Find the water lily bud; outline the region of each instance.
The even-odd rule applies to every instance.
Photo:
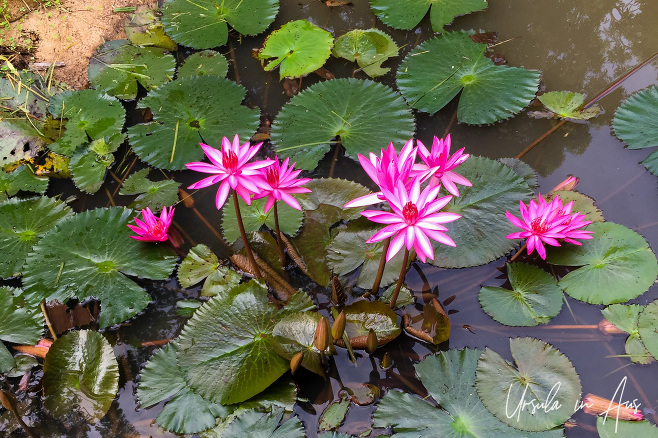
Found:
[[[600,331],[605,334],[620,334],[627,333],[622,330],[616,327],[616,326],[605,319],[603,319],[599,322],[598,326]]]
[[[179,197],[181,201],[186,208],[195,208],[195,202],[192,196],[181,188],[179,188]]]
[[[378,340],[376,334],[373,329],[370,329],[367,337],[366,344],[366,351],[370,354],[374,353],[378,345]]]
[[[318,350],[322,352],[326,349],[329,344],[328,334],[329,332],[328,321],[326,317],[322,316],[317,325],[314,337],[314,345]]]
[[[346,317],[344,311],[341,311],[334,321],[331,331],[332,332],[332,336],[334,340],[341,339],[343,335],[345,329],[346,323]]]
[[[293,356],[290,362],[291,373],[294,374],[298,369],[302,362],[303,356],[303,352],[300,351]]]
[[[331,280],[332,288],[332,296],[331,300],[334,305],[338,306],[342,306],[345,302],[347,298],[343,287],[338,277],[339,276],[334,275]]]
[[[333,342],[329,342],[329,345],[327,350],[327,354],[332,356],[337,354],[337,351]]]
[[[643,420],[643,414],[637,409],[629,407],[624,404],[618,404],[608,399],[591,394],[587,394],[583,399],[582,405],[583,407],[583,411],[591,415],[604,415],[621,420],[632,420],[636,421]]]
[[[564,190],[567,191],[571,191],[575,189],[575,188],[579,182],[579,178],[572,176],[570,176],[560,183],[554,188],[553,187],[552,191]]]
[[[390,355],[387,351],[382,358],[380,362],[380,367],[385,370],[389,369],[392,365],[392,360]]]

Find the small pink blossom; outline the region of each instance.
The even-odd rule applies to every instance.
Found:
[[[295,198],[289,194],[294,193],[308,193],[312,190],[300,186],[310,181],[310,178],[296,178],[302,170],[293,170],[295,163],[288,167],[289,158],[286,158],[280,166],[278,156],[275,156],[275,159],[269,167],[262,168],[259,175],[260,179],[257,183],[262,191],[253,198],[258,199],[267,196],[267,200],[265,206],[265,213],[269,211],[277,200],[282,200],[290,206],[301,211],[301,206]]]
[[[232,142],[226,137],[222,137],[222,147],[221,151],[202,143],[200,145],[211,163],[196,162],[186,163],[187,168],[195,171],[213,174],[189,186],[189,189],[204,188],[219,182],[220,186],[216,196],[216,209],[221,209],[229,194],[230,189],[234,189],[248,206],[251,202],[250,195],[260,193],[260,189],[256,182],[255,175],[259,174],[261,168],[271,165],[271,160],[259,161],[246,164],[258,151],[263,143],[251,146],[249,142],[240,145],[237,133]]]
[[[458,213],[438,212],[452,199],[452,195],[436,199],[440,189],[440,186],[426,187],[421,193],[419,179],[415,178],[412,183],[410,190],[405,187],[402,181],[398,181],[394,193],[384,189],[383,192],[390,205],[392,212],[367,210],[360,213],[374,222],[388,224],[369,239],[367,243],[380,241],[392,237],[391,243],[386,256],[387,261],[391,260],[404,244],[408,251],[413,247],[421,260],[425,262],[427,258],[434,259],[434,253],[430,238],[448,246],[456,246],[455,242],[444,232],[449,230],[441,224],[451,222],[461,217]]]
[[[450,157],[451,138],[449,133],[445,139],[440,139],[434,136],[432,147],[430,152],[421,141],[417,141],[418,145],[418,153],[423,163],[414,165],[412,175],[430,174],[430,186],[438,186],[442,183],[448,192],[455,196],[459,196],[459,191],[455,183],[466,186],[473,186],[469,180],[453,171],[453,169],[463,163],[470,155],[468,154],[463,154],[464,148],[459,150]],[[427,177],[423,175],[423,179]]]
[[[142,215],[143,221],[136,217],[134,218],[136,225],[129,224],[126,226],[139,235],[130,237],[137,240],[151,242],[163,242],[169,240],[170,238],[168,231],[173,219],[174,207],[169,207],[169,211],[166,206],[163,209],[159,218],[154,215],[148,206],[146,209],[142,210]]]

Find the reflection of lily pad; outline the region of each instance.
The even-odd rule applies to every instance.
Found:
[[[279,66],[281,79],[286,77],[296,78],[312,72],[321,67],[330,56],[333,40],[332,34],[316,26],[306,20],[297,20],[286,23],[278,30],[269,35],[265,42],[264,46],[258,53],[258,58],[262,62],[270,60],[264,67],[265,71],[270,71]]]
[[[587,108],[581,109],[585,96],[581,93],[561,91],[549,92],[543,94],[538,97],[542,104],[557,116],[561,118],[576,120],[587,120],[594,117],[599,114],[602,110],[598,105],[593,105]]]
[[[166,206],[172,206],[178,202],[178,188],[180,184],[172,179],[167,179],[160,181],[152,181],[147,178],[150,169],[143,169],[129,176],[124,182],[119,193],[121,195],[139,195],[129,206],[137,210],[142,210],[148,207],[153,211],[159,211]]]
[[[652,303],[648,304],[639,316],[638,321],[638,332],[647,351],[658,361],[658,299]]]
[[[612,124],[615,135],[628,145],[628,149],[637,149],[655,146],[658,146],[658,86],[653,86],[634,94],[621,104],[616,111]]]
[[[252,200],[251,205],[247,206],[241,198],[239,198],[240,210],[246,232],[258,231],[262,225],[266,225],[271,231],[275,229],[273,208],[265,214],[264,210],[266,198]],[[294,236],[297,232],[302,224],[303,212],[295,209],[282,202],[277,202],[280,231],[290,236]],[[233,203],[230,202],[225,204],[222,210],[222,225],[223,237],[231,244],[240,237],[235,209]]]
[[[366,155],[371,151],[377,151],[392,142],[396,145],[402,145],[414,135],[415,124],[410,109],[394,91],[384,85],[367,80],[347,79],[333,79],[315,84],[292,98],[281,110],[272,125],[272,140],[276,145],[276,150],[280,157],[291,157],[291,161],[296,161],[299,168],[310,170],[314,169],[319,161],[330,149],[330,142],[336,137],[340,137],[340,143],[345,147],[347,155],[355,159],[358,153]]]
[[[516,338],[509,341],[514,364],[510,364],[497,353],[487,348],[478,361],[476,380],[477,392],[485,406],[500,420],[516,428],[527,431],[541,431],[548,430],[563,424],[574,412],[574,400],[579,400],[582,388],[579,377],[569,359],[550,345],[534,338]],[[542,408],[537,405],[548,400],[549,406]]]
[[[470,124],[488,124],[509,118],[523,109],[533,100],[538,89],[540,72],[502,65],[495,65],[492,60],[484,56],[486,44],[474,43],[466,32],[452,32],[426,41],[413,49],[401,63],[397,75],[397,84],[402,94],[412,107],[424,112],[435,113],[446,105],[461,92],[457,114],[458,121]]]
[[[567,266],[581,266],[563,277],[559,283],[566,293],[576,299],[595,304],[609,304],[623,302],[635,298],[646,291],[654,282],[658,274],[658,263],[655,256],[642,236],[624,226],[608,222],[590,224],[586,229],[594,231],[593,239],[583,241],[581,246],[565,244],[557,248],[551,247],[547,252],[547,261],[552,264]]]
[[[244,88],[229,80],[215,76],[202,76],[190,78],[185,78],[164,84],[139,102],[138,108],[150,108],[154,115],[154,121],[147,124],[139,124],[128,128],[129,140],[136,154],[143,160],[155,167],[173,170],[185,170],[185,163],[202,160],[204,154],[198,143],[212,143],[225,136],[232,138],[236,133],[242,138],[249,138],[257,129],[259,122],[259,109],[252,110],[241,104],[246,92]]]
[[[193,54],[186,58],[183,64],[178,68],[177,75],[178,79],[187,77],[212,75],[216,76],[225,77],[228,70],[228,61],[223,55],[218,52],[211,50],[205,50]]]
[[[343,58],[352,61],[356,61],[360,68],[370,77],[377,77],[386,74],[391,68],[382,68],[381,64],[389,58],[397,56],[399,48],[391,37],[384,32],[377,29],[355,29],[337,38],[333,52],[334,56]]]
[[[397,29],[412,29],[416,27],[429,10],[432,29],[436,32],[444,32],[443,27],[451,23],[455,17],[471,13],[477,11],[484,10],[488,5],[486,0],[406,0],[402,2],[397,0],[370,0],[371,6],[375,14],[387,25]]]

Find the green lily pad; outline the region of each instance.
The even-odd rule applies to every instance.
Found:
[[[128,40],[112,40],[98,47],[90,59],[89,66],[89,80],[92,86],[120,99],[135,99],[138,91],[138,82],[148,91],[152,90],[174,78],[176,63],[174,57],[163,48],[135,46]]]
[[[657,176],[658,176],[658,151],[654,151],[654,152],[641,162],[650,172]]]
[[[381,64],[388,59],[398,55],[399,48],[391,37],[384,32],[374,28],[365,30],[359,29],[355,29],[343,35],[336,40],[333,52],[334,56],[343,58],[349,61],[356,61],[359,66],[368,76],[373,77],[381,76],[389,72],[390,68],[383,68]]]
[[[73,181],[79,189],[88,193],[96,193],[101,187],[108,169],[115,161],[113,153],[119,147],[116,142],[108,144],[105,139],[101,138],[90,143],[88,149],[77,152],[71,159],[69,165],[69,169],[73,175]],[[120,139],[123,140],[123,134]]]
[[[645,308],[645,306],[635,305],[614,304],[607,307],[601,311],[604,318],[609,322],[619,329],[629,334],[638,333],[638,319],[639,315]]]
[[[11,353],[4,344],[0,343],[0,373],[5,373],[13,369],[16,365],[15,361]]]
[[[192,2],[184,0],[169,0],[164,3],[162,21],[166,33],[177,43],[196,49],[207,49],[224,45],[228,39],[228,23],[232,26],[234,30],[244,35],[255,35],[265,31],[274,19],[278,12],[279,6],[278,0],[224,0],[218,3],[211,0],[199,0]]]
[[[552,200],[554,195],[558,195],[564,206],[569,202],[573,201],[572,213],[579,212],[586,215],[586,220],[594,222],[602,222],[605,220],[601,211],[595,204],[594,199],[573,190],[562,190],[550,193],[546,196],[546,200],[548,201]]]
[[[13,359],[16,365],[8,371],[6,372],[6,376],[12,378],[24,376],[28,372],[33,368],[40,365],[36,358],[30,355],[26,354],[17,354]],[[43,327],[41,325],[40,329]],[[2,361],[0,358],[0,363]],[[1,348],[5,348],[4,346]]]
[[[183,329],[179,338],[178,364],[188,369],[187,376],[188,384],[201,396],[215,403],[230,404],[246,400],[262,391],[287,371],[289,363],[275,352],[271,345],[272,331],[278,320],[287,313],[285,309],[281,312],[268,302],[267,289],[263,284],[256,281],[251,281],[235,287],[224,294],[212,298],[195,312]]]
[[[125,275],[158,280],[166,279],[174,269],[176,258],[168,247],[161,244],[142,242],[130,238],[132,231],[126,226],[135,214],[129,209],[115,207],[107,209],[99,208],[74,215],[59,222],[47,233],[43,235],[26,259],[24,270],[24,283],[27,296],[34,302],[56,300],[63,303],[75,297],[82,301],[93,298],[100,300],[101,304],[99,323],[102,328],[122,322],[142,311],[151,300],[150,296],[137,284]]]
[[[469,180],[474,186],[460,188],[460,197],[452,199],[443,210],[461,214],[461,218],[447,225],[449,235],[456,243],[456,248],[434,243],[435,258],[431,263],[437,266],[449,268],[457,268],[483,265],[504,255],[515,247],[515,241],[504,237],[517,230],[505,216],[505,211],[518,211],[520,199],[529,199],[533,193],[520,175],[510,168],[498,162],[482,157],[472,156],[458,167],[459,173]]]
[[[43,197],[28,199],[11,199],[0,204],[0,251],[3,255],[0,259],[0,276],[5,278],[20,275],[27,256],[32,248],[46,232],[52,228],[58,221],[70,214],[70,209],[62,202],[52,198]]]
[[[658,274],[658,263],[655,256],[642,236],[624,226],[608,222],[590,224],[586,229],[594,231],[593,239],[583,241],[581,246],[565,244],[557,248],[550,247],[547,253],[547,261],[552,264],[567,266],[582,266],[570,272],[560,280],[559,284],[567,294],[576,299],[594,304],[608,304],[624,302],[637,297],[646,291],[654,282]]]
[[[579,377],[569,359],[550,345],[534,338],[516,338],[509,341],[514,364],[509,363],[497,353],[488,348],[482,354],[479,360],[476,375],[476,387],[478,395],[489,411],[506,424],[525,431],[545,431],[563,424],[574,412],[574,400],[580,399],[582,389]]]
[[[533,326],[547,322],[559,313],[562,307],[563,299],[563,293],[555,278],[545,271],[535,266],[522,263],[508,263],[507,268],[507,274],[513,290],[497,287],[481,287],[478,298],[485,312],[502,324],[513,326]]]
[[[654,301],[646,306],[639,316],[637,326],[638,332],[646,349],[658,361],[658,301]]]
[[[125,119],[125,111],[119,100],[96,90],[81,90],[79,91],[68,91],[55,95],[50,101],[48,110],[55,118],[66,119],[65,129],[61,138],[47,147],[54,152],[67,156],[72,156],[81,146],[94,140],[107,139],[120,144],[125,135],[121,133]]]
[[[492,60],[484,56],[486,44],[474,43],[466,32],[451,32],[424,42],[412,50],[401,63],[397,75],[397,84],[402,94],[413,108],[433,114],[440,110],[461,92],[456,118],[461,122],[469,124],[489,124],[512,117],[528,105],[534,98],[539,85],[540,71],[494,64]]]
[[[335,220],[339,215],[340,210],[336,207],[321,204],[317,209],[304,211],[304,225],[303,232],[291,239],[292,244],[293,244],[305,265],[312,281],[323,287],[328,285],[331,278],[331,271],[326,261],[328,245],[332,242],[334,235],[330,229],[331,224],[327,223]]]
[[[263,65],[265,71],[271,71],[278,66],[280,67],[280,79],[288,78],[297,78],[312,72],[323,66],[331,54],[331,49],[333,45],[333,36],[327,31],[305,20],[297,20],[286,23],[279,29],[270,34],[265,41],[264,46],[258,53],[257,57]]]
[[[537,97],[543,105],[557,116],[569,120],[588,120],[598,115],[603,110],[599,105],[593,105],[585,109],[580,109],[583,104],[585,95],[581,93],[562,91],[557,91],[553,92],[547,92]]]
[[[645,420],[641,421],[625,421],[614,418],[614,413],[605,418],[601,417],[597,418],[597,431],[600,438],[604,438],[633,437],[658,438],[658,427]]]
[[[358,346],[359,342],[354,340],[357,338],[363,338],[363,345],[371,329],[376,333],[379,347],[393,340],[402,332],[397,322],[397,316],[393,310],[386,304],[381,301],[374,301],[360,300],[346,306],[341,309],[345,312],[346,322],[345,331],[352,342],[352,346],[356,348],[364,348]]]
[[[9,197],[16,195],[20,191],[36,193],[43,195],[48,187],[49,178],[35,175],[34,172],[30,166],[23,165],[10,173],[0,171],[0,201],[4,201]]]
[[[417,375],[432,397],[442,408],[436,407],[424,400],[414,396],[396,391],[389,391],[380,401],[374,415],[374,427],[392,427],[397,436],[412,437],[435,437],[458,438],[462,437],[489,438],[505,437],[524,438],[555,438],[564,436],[562,430],[558,429],[546,432],[526,432],[515,429],[500,421],[489,412],[482,403],[473,389],[475,382],[478,359],[481,354],[480,350],[465,349],[463,350],[451,350],[428,356],[415,366]]]
[[[144,161],[155,167],[172,170],[183,170],[188,162],[201,161],[204,155],[199,143],[217,141],[225,136],[232,138],[236,133],[242,138],[249,138],[258,129],[259,119],[259,109],[251,109],[241,105],[246,90],[232,81],[216,76],[202,76],[190,78],[185,78],[164,84],[152,92],[138,103],[138,108],[150,108],[154,115],[154,121],[147,124],[139,124],[128,128],[129,140],[136,154]]]
[[[242,279],[242,276],[227,266],[219,266],[207,277],[203,285],[201,295],[209,297],[221,295],[232,289],[235,286],[239,284]]]
[[[272,332],[273,337],[272,342],[272,346],[277,353],[289,361],[299,352],[303,352],[301,366],[323,377],[325,376],[324,369],[322,365],[319,351],[314,346],[314,337],[317,326],[322,317],[318,312],[299,312],[290,314],[283,318],[277,323]]]
[[[187,77],[212,75],[215,76],[225,77],[228,71],[228,61],[223,55],[218,52],[211,50],[205,50],[193,54],[186,58],[184,62],[179,68],[177,74],[178,79]]]
[[[444,27],[452,22],[455,17],[486,9],[488,5],[487,0],[408,0],[404,2],[393,0],[370,0],[372,10],[377,16],[381,20],[387,25],[397,29],[411,29],[415,28],[430,9],[430,17],[432,28],[434,32],[445,32]]]
[[[220,436],[227,438],[260,437],[258,438],[303,438],[306,436],[302,422],[297,417],[291,418],[281,424],[285,409],[274,407],[269,410],[264,412],[261,410],[253,409],[242,413],[229,423]]]
[[[147,5],[138,5],[134,13],[129,20],[126,20],[124,28],[127,36],[132,43],[139,46],[145,46],[156,47],[172,51],[177,50],[177,44],[166,35],[157,10]]]
[[[150,169],[146,168],[132,174],[124,182],[119,193],[121,195],[139,195],[129,206],[139,211],[149,207],[153,211],[159,211],[166,206],[172,206],[178,202],[178,188],[180,184],[172,179],[167,179],[160,181],[152,181],[147,178]]]
[[[77,409],[91,424],[103,417],[108,410],[118,390],[119,372],[118,366],[111,344],[99,333],[88,329],[69,333],[57,339],[50,347],[43,366],[43,390],[45,397],[44,404],[55,417],[63,417],[69,414],[72,409]]]
[[[311,190],[311,192],[297,195],[296,198],[300,203],[304,210],[317,210],[321,204],[336,207],[336,218],[333,222],[329,223],[331,220],[327,214],[327,226],[331,226],[340,220],[349,221],[361,217],[360,212],[362,208],[343,209],[346,203],[354,199],[371,193],[371,191],[362,185],[348,180],[337,178],[314,178],[303,186]]]
[[[335,400],[326,407],[320,418],[318,426],[318,431],[326,431],[338,429],[344,421],[351,404],[351,399],[347,391],[343,391],[338,400]]]
[[[655,146],[658,146],[658,86],[653,86],[634,94],[621,104],[616,111],[612,124],[615,135],[625,143],[629,149],[637,149]]]
[[[398,309],[414,303],[415,301],[414,297],[411,292],[407,287],[403,285],[400,289],[396,303],[396,308]],[[388,305],[389,305],[393,294],[397,284],[391,284],[378,299]]]
[[[3,285],[0,289],[0,339],[4,341],[21,344],[33,345],[37,343],[41,337],[43,331],[44,319],[39,307],[25,302],[24,299],[14,294],[15,289]],[[12,369],[15,365],[13,357],[2,343],[0,343],[0,373],[5,373]]]
[[[266,213],[264,211],[266,198],[252,200],[249,206],[239,197],[240,211],[246,233],[260,230],[261,226],[266,225],[269,229],[274,230],[275,228],[273,209]],[[290,236],[294,236],[302,225],[303,212],[295,209],[283,202],[277,202],[280,231]],[[227,202],[222,209],[222,226],[223,236],[227,242],[232,243],[236,241],[240,236],[240,232],[237,226],[237,218],[233,202]]]
[[[345,147],[347,155],[355,159],[359,153],[367,156],[369,152],[385,148],[390,142],[399,147],[414,136],[415,125],[413,115],[403,99],[387,86],[367,80],[352,79],[335,79],[317,83],[293,97],[281,110],[272,124],[271,140],[276,146],[276,151],[280,157],[291,157],[291,161],[296,161],[298,168],[309,170],[315,169],[320,159],[330,150],[330,143],[336,137],[340,137],[340,143]]]
[[[520,175],[532,190],[536,190],[539,186],[537,174],[533,168],[524,162],[518,159],[514,158],[498,158],[497,161],[513,169],[516,173]]]
[[[182,287],[187,288],[192,286],[203,280],[214,272],[219,266],[219,261],[217,257],[206,245],[199,244],[190,249],[187,255],[181,263],[178,270],[177,276],[178,280]]]

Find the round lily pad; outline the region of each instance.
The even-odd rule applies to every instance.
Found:
[[[602,222],[605,220],[601,210],[595,205],[595,201],[588,196],[572,190],[562,190],[550,193],[546,196],[546,200],[551,201],[555,195],[558,195],[564,206],[569,202],[573,201],[572,213],[578,212],[585,215],[587,221],[598,222]]]
[[[481,287],[478,297],[484,311],[494,319],[502,324],[513,326],[533,326],[547,322],[560,312],[563,301],[563,293],[555,278],[545,271],[535,266],[522,263],[509,263],[507,267],[507,274],[513,290],[496,287]]]
[[[624,302],[637,297],[646,291],[654,282],[658,274],[658,263],[655,256],[642,236],[624,226],[608,222],[590,224],[587,229],[595,232],[592,239],[583,241],[581,246],[566,244],[556,248],[551,247],[547,252],[547,261],[552,264],[567,266],[581,266],[563,277],[559,283],[565,292],[576,299],[594,304],[608,304]]]
[[[253,200],[249,206],[240,198],[238,198],[241,215],[246,232],[258,231],[262,225],[266,225],[269,229],[274,230],[275,228],[273,208],[266,213],[264,211],[266,198]],[[277,202],[280,231],[290,236],[294,236],[302,225],[303,212],[295,209],[283,202]],[[236,213],[233,202],[227,202],[222,209],[222,225],[223,237],[230,243],[235,242],[240,236],[240,232],[237,226],[237,220]]]
[[[355,159],[359,153],[367,156],[369,152],[385,148],[390,142],[399,147],[413,137],[415,128],[414,119],[409,107],[404,103],[403,99],[387,86],[367,80],[347,79],[334,79],[315,84],[292,98],[281,110],[272,124],[271,140],[276,146],[276,151],[280,157],[291,157],[291,161],[297,161],[297,167],[308,170],[314,169],[319,161],[330,149],[330,142],[338,136],[348,155]]]
[[[658,176],[658,151],[656,151],[651,154],[645,159],[641,162],[650,172],[657,176]]]
[[[346,320],[345,332],[350,339],[353,347],[358,348],[365,348],[365,342],[371,328],[376,334],[379,346],[386,344],[396,338],[402,332],[397,322],[397,316],[393,310],[386,304],[381,301],[373,301],[361,300],[346,306],[341,309],[345,312]]]
[[[451,32],[426,41],[412,50],[401,63],[397,73],[397,84],[402,94],[413,108],[433,114],[440,110],[461,92],[457,114],[458,121],[470,124],[488,124],[509,118],[523,109],[533,100],[538,89],[540,72],[502,65],[498,66],[490,59],[483,55],[487,45],[473,42],[467,32]]]
[[[240,105],[247,91],[232,81],[216,76],[201,76],[181,79],[165,84],[153,91],[138,103],[138,108],[150,108],[154,115],[154,122],[135,125],[128,129],[129,140],[135,153],[143,160],[155,167],[173,170],[184,170],[187,162],[202,161],[204,154],[199,142],[210,144],[225,136],[231,138],[236,134],[243,138],[249,138],[258,129],[259,119],[259,110]]]
[[[43,366],[43,390],[45,397],[44,404],[55,417],[63,417],[69,414],[72,409],[77,409],[91,424],[103,417],[108,410],[118,390],[119,372],[118,365],[112,347],[102,334],[88,329],[69,333],[57,339],[50,347]]]
[[[228,61],[223,55],[218,52],[211,50],[204,50],[193,54],[186,58],[184,62],[179,68],[177,74],[178,79],[187,77],[212,75],[216,76],[225,77],[228,70]]]
[[[640,421],[631,421],[619,420],[614,417],[614,411],[610,414],[607,418],[599,417],[598,416],[596,426],[600,438],[636,437],[654,438],[658,437],[658,427],[646,420]]]
[[[257,55],[261,62],[268,62],[264,66],[265,71],[270,71],[278,66],[281,80],[286,77],[296,78],[312,72],[323,66],[331,54],[331,49],[333,45],[333,36],[329,32],[314,25],[306,20],[297,20],[286,23],[278,30],[269,35],[265,42],[264,46]]]
[[[634,94],[621,104],[616,111],[612,124],[615,135],[624,142],[626,143],[629,149],[637,149],[655,146],[658,146],[658,86],[653,86]]]
[[[354,199],[371,193],[371,191],[362,185],[348,180],[337,178],[315,178],[303,185],[312,191],[295,196],[305,210],[315,210],[319,208],[321,204],[328,206],[336,207],[336,220],[330,223],[326,222],[329,227],[339,220],[348,221],[362,217],[359,212],[363,209],[359,208],[343,209],[344,205],[349,201]]]
[[[0,339],[4,341],[21,344],[34,345],[38,342],[41,337],[43,330],[44,319],[39,307],[27,302],[19,296],[19,290],[5,286],[0,287]]]
[[[387,73],[391,68],[383,68],[381,64],[389,58],[397,56],[399,48],[393,39],[382,30],[374,29],[355,29],[343,35],[336,40],[333,52],[334,56],[357,62],[358,66],[370,77],[378,77]]]
[[[16,195],[20,191],[36,193],[43,195],[48,188],[49,178],[35,175],[34,171],[30,166],[22,165],[10,173],[0,171],[0,201],[4,201],[9,197]]]
[[[180,184],[172,179],[167,179],[160,181],[152,181],[147,178],[150,169],[146,168],[134,173],[127,178],[122,185],[119,194],[122,195],[139,195],[129,206],[139,211],[149,207],[153,211],[160,211],[163,207],[175,205],[179,201],[178,190]]]
[[[649,353],[658,361],[658,299],[646,306],[644,310],[639,315],[637,327],[642,342]]]
[[[543,94],[538,97],[542,104],[557,116],[569,120],[587,120],[594,117],[599,114],[602,110],[598,105],[593,105],[586,109],[579,109],[583,104],[585,96],[581,93],[561,91],[549,92]]]
[[[539,186],[537,174],[533,168],[524,162],[518,159],[514,158],[498,158],[497,161],[513,169],[517,173],[522,176],[524,180],[532,190],[536,190]]]
[[[314,337],[317,326],[322,317],[318,312],[299,312],[290,314],[279,321],[273,330],[272,346],[277,353],[289,361],[299,352],[303,353],[301,365],[305,368],[321,376],[325,375],[319,352],[314,346]]]
[[[564,423],[574,412],[574,400],[579,400],[581,395],[581,385],[579,377],[569,359],[550,345],[539,340],[531,338],[516,338],[509,341],[514,364],[509,363],[497,353],[488,348],[482,354],[478,362],[475,382],[478,395],[487,409],[503,422],[515,428],[527,431],[542,431],[552,429]]]
[[[177,275],[179,283],[186,288],[195,285],[207,277],[219,267],[219,261],[217,257],[206,245],[199,244],[191,248],[184,260],[180,264]]]
[[[415,28],[430,9],[430,17],[432,28],[434,32],[444,32],[444,26],[450,24],[455,17],[486,9],[488,5],[486,0],[407,0],[403,2],[395,0],[370,0],[372,10],[385,24],[397,29],[411,29]]]
[[[102,138],[91,142],[89,146],[81,151],[75,153],[71,159],[69,165],[69,169],[73,175],[72,180],[79,189],[88,193],[94,193],[98,191],[102,185],[108,168],[113,164],[115,159],[113,154],[120,144],[116,141],[108,143]],[[120,138],[123,140],[123,134]]]
[[[617,328],[629,334],[637,333],[638,325],[638,319],[639,315],[645,308],[645,306],[639,305],[634,305],[614,304],[607,307],[601,311],[603,317]]]

